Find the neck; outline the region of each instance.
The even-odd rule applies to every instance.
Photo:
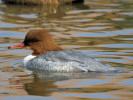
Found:
[[[50,46],[49,48],[46,44],[45,46],[40,46],[40,48],[36,49],[35,48],[31,50],[33,50],[33,51],[32,55],[35,56],[37,56],[50,51],[56,51],[63,50],[63,48],[58,45]]]
[[[53,39],[52,37],[47,37],[47,39],[45,39],[46,37],[45,38],[35,44],[33,44],[29,47],[33,50],[32,56],[33,55],[37,56],[50,51],[56,51],[63,50],[63,48],[56,44]]]

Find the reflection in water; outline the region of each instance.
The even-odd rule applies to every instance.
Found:
[[[49,97],[65,99],[90,99],[94,98],[95,99],[127,99],[132,100],[133,89],[131,84],[133,76],[132,69],[133,71],[133,49],[132,45],[133,37],[133,15],[132,17],[133,1],[131,0],[85,0],[85,4],[67,5],[57,5],[33,6],[7,5],[0,3],[0,69],[4,72],[0,72],[0,96],[7,96],[7,94],[19,97],[29,98],[25,95],[31,96],[30,95],[46,96]],[[118,67],[125,68],[123,73],[73,73],[65,73],[45,72],[37,70],[33,72],[34,76],[31,78],[25,77],[25,79],[11,76],[15,74],[20,76],[22,72],[8,66],[17,67],[21,64],[19,63],[26,55],[31,53],[28,49],[18,50],[8,50],[6,47],[17,44],[22,42],[25,35],[30,29],[34,29],[36,28],[41,28],[49,30],[54,36],[57,43],[66,47],[75,49],[80,50],[87,54],[87,55],[95,57],[102,61],[109,64],[114,67]],[[6,84],[9,80],[11,77],[10,84]],[[36,97],[37,100],[41,97]],[[26,90],[27,94],[25,93],[24,89]],[[8,97],[3,99],[9,99]],[[103,98],[99,97],[102,95]]]
[[[74,73],[70,72],[71,73],[63,72],[59,72],[47,71],[34,69],[31,71],[33,71],[33,75],[34,74],[39,78],[44,79],[46,81],[58,81],[72,79],[81,79],[90,78],[94,78],[99,77],[97,76],[104,74],[102,73],[90,72],[88,73],[84,72],[80,73],[76,73],[72,72]]]
[[[25,90],[29,93],[27,94],[32,95],[45,96],[50,96],[52,92],[53,91],[49,91],[46,89],[51,88],[57,88],[56,84],[55,86],[54,83],[56,81],[47,82],[43,82],[42,79],[35,77],[34,78],[34,82],[28,83],[25,84]]]
[[[31,4],[36,5],[49,4],[53,5],[54,4],[63,4],[67,3],[65,4],[70,3],[70,4],[73,3],[82,3],[85,1],[83,0],[3,0],[4,3],[11,4],[16,4],[29,5]]]
[[[72,94],[62,95],[65,96],[69,96],[69,97],[73,96],[82,97],[95,98],[104,98],[102,99],[109,98],[117,98],[114,96],[109,95],[102,93],[98,93],[94,94]]]
[[[59,19],[65,16],[66,16],[66,12],[71,11],[69,10],[74,10],[74,9],[76,10],[81,9],[79,10],[85,9],[89,9],[89,6],[87,6],[83,4],[78,4],[74,5],[49,5],[41,6],[43,5],[38,6],[34,6],[30,5],[31,6],[21,5],[22,6],[18,5],[10,5],[2,6],[1,8],[1,12],[5,12],[2,14],[4,22],[15,24],[27,24],[29,23],[23,23],[26,21],[35,21],[42,22],[40,21],[45,20],[45,22],[47,18],[50,19]],[[28,18],[30,19],[27,19]],[[36,19],[37,18],[39,19]],[[21,22],[22,20],[22,23]]]
[[[89,79],[87,78],[92,79],[98,77],[98,76],[104,74],[102,73],[98,73],[92,72],[88,73],[82,72],[84,73],[68,73],[48,71],[37,70],[33,69],[34,70],[33,74],[35,75],[34,77],[34,81],[30,83],[26,83],[25,86],[25,88],[29,95],[37,95],[46,96],[51,95],[53,89],[54,90],[61,90],[59,89],[58,88],[58,86],[54,83],[57,81],[61,81],[73,79]],[[47,91],[50,90],[52,91]]]

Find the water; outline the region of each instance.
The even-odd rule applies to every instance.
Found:
[[[64,100],[72,99],[70,100],[85,99],[94,99],[100,100],[105,99],[110,99],[133,100],[133,35],[133,1],[131,0],[85,0],[84,4],[70,5],[54,5],[50,6],[46,5],[42,6],[31,6],[9,5],[5,5],[0,0],[0,99],[7,100],[44,100]],[[114,67],[120,67],[124,71],[116,73],[97,73],[93,72],[87,73],[57,73],[41,71],[37,70],[32,74],[28,74],[31,72],[22,70],[21,67],[22,59],[27,55],[32,52],[28,49],[24,49],[8,50],[7,47],[13,45],[17,44],[22,42],[25,35],[29,30],[34,29],[42,29],[42,28],[50,31],[53,35],[56,42],[64,47],[71,48],[79,50],[104,62]]]

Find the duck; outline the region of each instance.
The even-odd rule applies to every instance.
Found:
[[[33,52],[32,54],[25,57],[23,61],[23,66],[30,69],[30,68],[35,69],[50,71],[73,72],[94,72],[113,72],[117,70],[117,68],[115,67],[111,67],[110,65],[102,63],[102,62],[95,58],[91,57],[84,53],[80,51],[74,49],[70,49],[64,48],[57,44],[56,43],[53,38],[49,31],[42,29],[36,29],[34,30],[30,30],[26,35],[24,40],[21,44],[7,47],[10,49],[19,49],[27,47],[29,47]]]

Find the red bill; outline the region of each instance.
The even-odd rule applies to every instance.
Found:
[[[25,48],[25,47],[24,43],[21,44],[13,46],[9,46],[8,49],[18,49]]]

